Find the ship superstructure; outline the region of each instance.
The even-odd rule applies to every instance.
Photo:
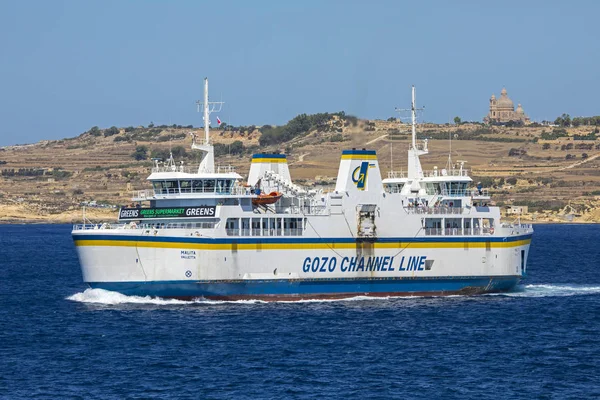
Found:
[[[204,105],[205,139],[193,138],[192,148],[203,152],[198,169],[176,164],[172,157],[165,163],[156,162],[149,177],[153,189],[137,192],[132,200],[139,206],[120,208],[118,224],[85,224],[73,226],[73,237],[78,251],[84,280],[90,287],[117,291],[125,294],[183,298],[246,299],[293,299],[345,297],[360,295],[376,296],[466,294],[505,291],[513,288],[525,274],[532,229],[530,225],[501,222],[499,208],[492,206],[487,190],[474,187],[463,162],[440,170],[423,171],[419,157],[428,153],[427,141],[417,142],[414,87],[412,99],[412,141],[408,154],[407,175],[392,172],[382,181],[376,151],[364,149],[350,149],[342,152],[335,190],[329,193],[307,189],[293,183],[285,154],[254,154],[247,182],[230,167],[215,167],[213,147],[209,135],[211,104],[208,100],[208,83],[206,79]]]

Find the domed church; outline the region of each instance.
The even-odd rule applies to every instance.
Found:
[[[503,88],[499,99],[497,99],[493,93],[490,99],[490,107],[488,115],[484,119],[484,123],[507,123],[511,121],[526,124],[530,123],[530,118],[525,113],[520,103],[517,107],[515,111],[513,101],[507,96],[507,92],[505,88]]]

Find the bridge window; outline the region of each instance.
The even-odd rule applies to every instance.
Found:
[[[179,192],[179,185],[177,180],[174,180],[170,181],[163,181],[153,182],[153,186],[156,193],[161,194],[178,194]]]
[[[191,193],[192,184],[190,180],[182,180],[178,183],[180,184],[181,193]]]
[[[399,193],[401,192],[404,185],[404,183],[386,183],[385,185],[384,183],[384,188],[387,193]]]
[[[441,188],[440,187],[440,183],[438,182],[426,182],[426,192],[428,195],[432,195],[441,194],[442,192]]]
[[[201,180],[193,180],[192,183],[192,192],[202,192],[203,190],[203,181]]]
[[[208,180],[204,180],[203,189],[204,193],[214,193],[215,189],[215,180],[209,179]]]

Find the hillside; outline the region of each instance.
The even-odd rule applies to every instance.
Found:
[[[150,157],[165,157],[171,148],[177,161],[196,164],[196,155],[190,150],[191,132],[201,136],[203,129],[173,125],[99,129],[95,127],[75,138],[0,148],[0,222],[31,221],[73,222],[82,220],[82,204],[93,202],[87,209],[87,217],[92,220],[112,219],[116,214],[112,207],[129,203],[132,190],[150,188],[145,180],[151,166]],[[563,221],[600,222],[600,140],[596,139],[597,129],[593,126],[565,128],[535,126],[521,127],[486,126],[479,124],[447,125],[422,124],[418,130],[419,138],[429,137],[430,155],[421,158],[424,169],[443,168],[447,164],[451,136],[452,160],[465,160],[473,178],[491,189],[497,205],[526,205],[530,212],[523,217],[537,221]],[[390,145],[393,145],[393,170],[405,169],[410,128],[395,121],[365,121],[340,113],[297,117],[282,127],[224,127],[210,131],[217,152],[216,163],[235,166],[242,176],[247,174],[252,152],[283,151],[287,154],[293,179],[300,184],[333,187],[341,151],[352,147],[375,149],[384,175],[391,169]]]

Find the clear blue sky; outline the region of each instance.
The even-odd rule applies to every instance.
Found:
[[[209,76],[212,100],[226,100],[226,108],[218,117],[236,125],[282,124],[298,114],[341,110],[365,118],[387,118],[394,115],[394,106],[409,107],[411,83],[416,85],[418,105],[426,105],[424,120],[445,123],[458,115],[464,120],[481,120],[487,111],[489,97],[505,86],[515,105],[519,102],[534,120],[552,119],[564,112],[574,115],[600,115],[598,96],[600,92],[600,1],[504,1],[493,4],[483,1],[199,1],[54,1],[0,0],[0,145],[73,137],[96,125],[100,127],[175,123],[202,125],[201,115],[196,113],[194,102],[202,97],[202,78]]]

